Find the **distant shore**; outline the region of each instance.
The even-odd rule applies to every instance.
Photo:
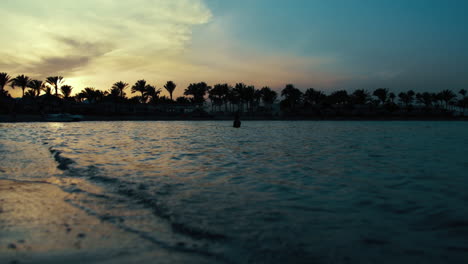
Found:
[[[422,117],[418,116],[414,117],[409,116],[405,117],[392,116],[388,117],[377,116],[375,117],[266,117],[244,116],[240,120],[249,121],[468,121],[468,116],[448,117]],[[210,116],[202,117],[180,116],[147,115],[124,115],[120,116],[98,115],[85,115],[81,121],[231,121],[234,119],[229,116]],[[22,114],[20,115],[0,115],[0,123],[32,122],[49,122],[40,115],[28,115]]]

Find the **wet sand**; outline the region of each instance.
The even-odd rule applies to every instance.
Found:
[[[23,182],[0,180],[0,263],[157,263],[204,263],[210,261],[199,256],[177,253],[154,244],[137,235],[120,229],[115,225],[88,214],[66,202],[67,198],[71,194],[64,192],[58,187],[52,184],[37,182]]]

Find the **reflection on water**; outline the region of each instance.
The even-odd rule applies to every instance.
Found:
[[[50,123],[8,124],[0,127],[0,157],[2,161],[0,171],[2,178],[48,179],[74,195],[73,203],[78,203],[90,213],[109,221],[118,219],[122,229],[148,236],[168,245],[181,242],[196,254],[213,254],[228,262],[282,263],[287,262],[362,263],[429,262],[436,263],[465,260],[468,255],[468,210],[465,205],[468,201],[466,173],[468,166],[465,155],[468,148],[468,123],[460,122],[244,122],[242,129],[233,129],[230,122],[85,122],[81,123]]]

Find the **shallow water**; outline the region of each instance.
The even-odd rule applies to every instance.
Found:
[[[0,124],[0,177],[6,179],[45,181],[55,184],[73,195],[67,202],[126,231],[174,251],[206,256],[216,262],[239,263],[396,263],[424,263],[463,262],[468,260],[468,158],[468,122],[243,122],[242,129],[233,129],[230,122],[208,122],[105,122]]]

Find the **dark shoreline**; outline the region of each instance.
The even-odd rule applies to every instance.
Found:
[[[396,116],[390,117],[327,117],[322,118],[316,117],[312,117],[308,118],[304,117],[261,117],[243,116],[241,121],[468,121],[468,116],[458,117],[400,117]],[[182,117],[172,116],[162,116],[140,115],[109,116],[103,115],[88,115],[83,118],[82,122],[91,121],[101,121],[105,122],[114,121],[233,121],[232,117],[226,116],[194,117],[180,116]],[[51,122],[44,119],[44,117],[40,115],[18,115],[14,116],[8,115],[0,115],[0,123],[11,123],[34,122]]]

